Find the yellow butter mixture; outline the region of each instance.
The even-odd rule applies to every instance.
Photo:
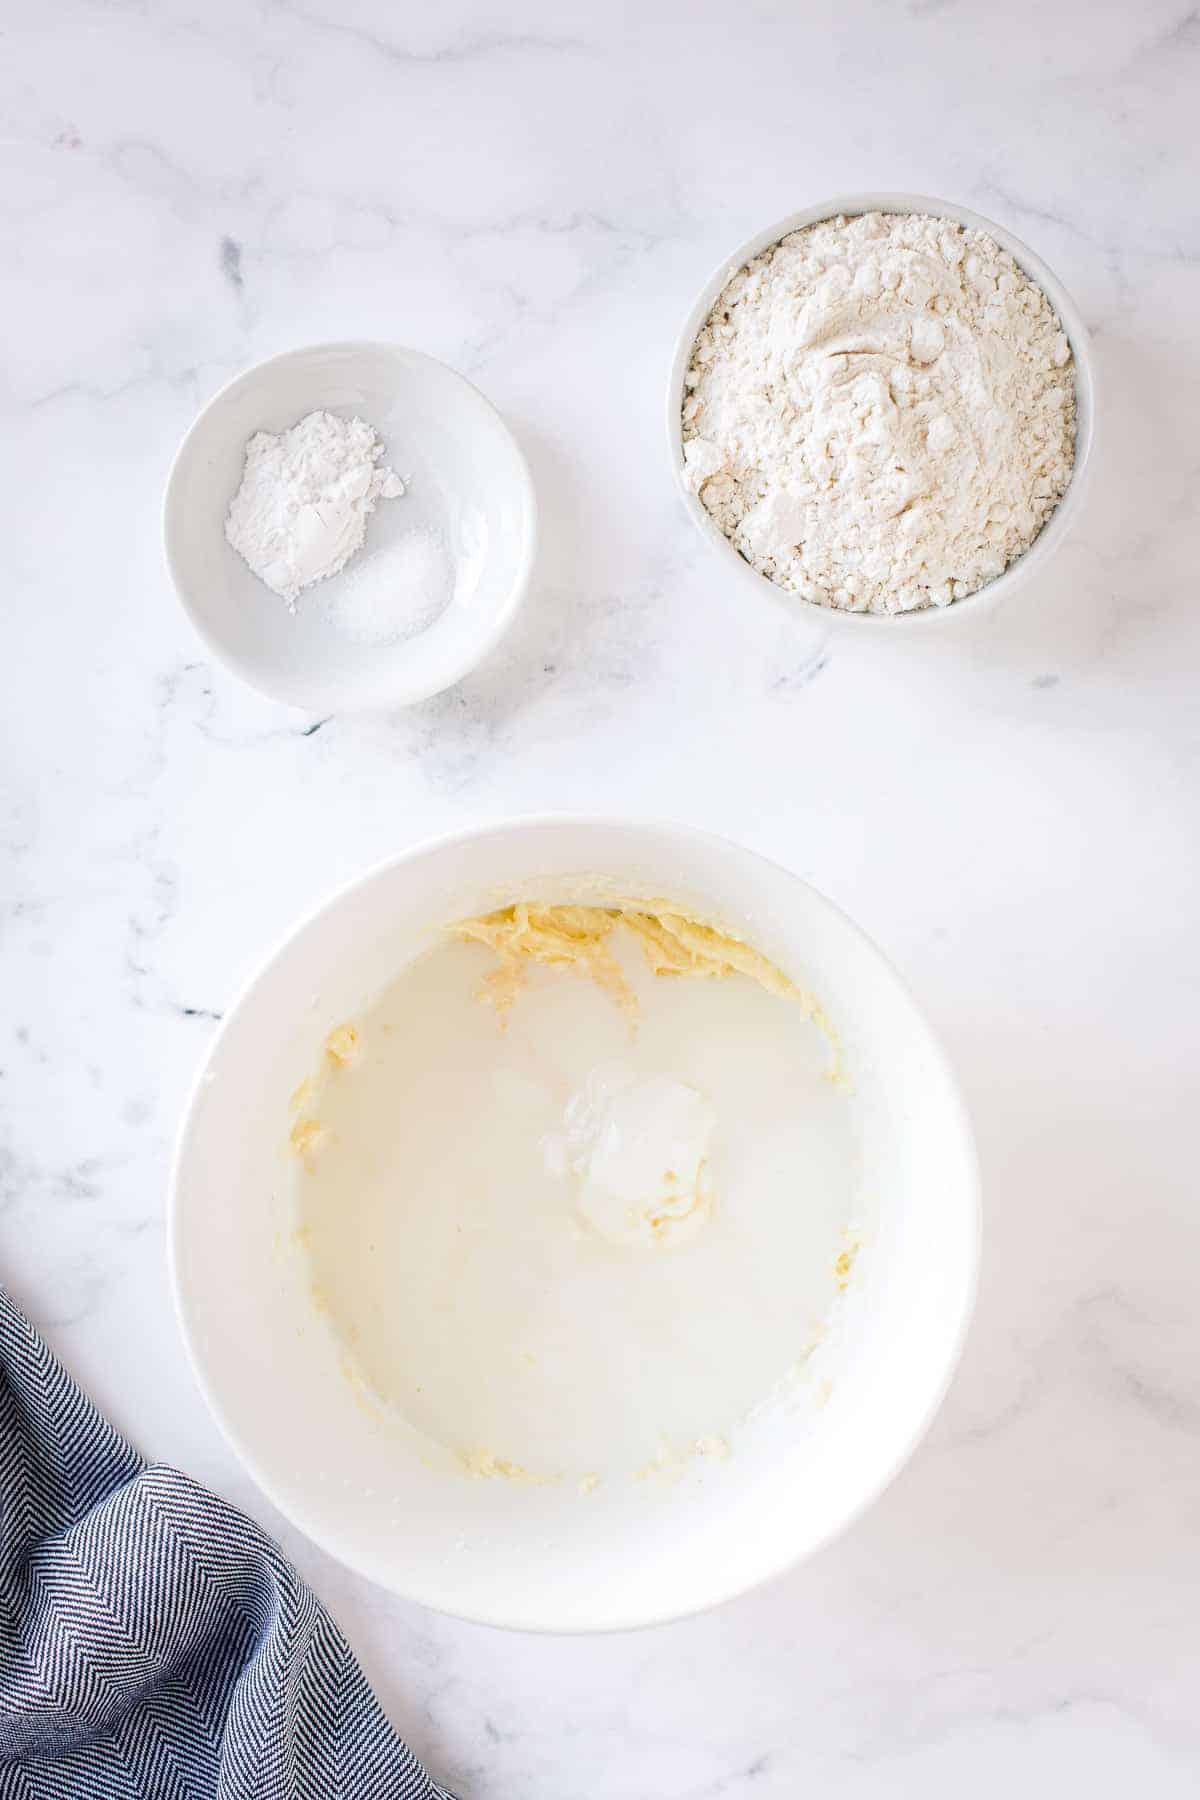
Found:
[[[503,1014],[512,1006],[521,984],[527,963],[575,970],[596,982],[630,1017],[636,1016],[637,1001],[606,941],[621,926],[636,937],[654,975],[718,979],[738,972],[776,996],[803,1000],[810,1013],[817,1009],[767,958],[739,939],[674,909],[633,906],[536,905],[522,902],[456,924],[449,929],[455,938],[486,944],[499,957],[499,965],[487,978],[483,995]]]

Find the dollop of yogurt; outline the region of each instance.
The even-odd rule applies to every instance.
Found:
[[[566,1104],[561,1132],[551,1133],[543,1141],[544,1164],[553,1175],[572,1175],[577,1182],[576,1205],[586,1224],[607,1241],[620,1246],[650,1248],[676,1245],[688,1240],[706,1223],[713,1207],[708,1155],[716,1123],[715,1111],[706,1096],[691,1084],[663,1075],[640,1077],[619,1068],[594,1070]]]

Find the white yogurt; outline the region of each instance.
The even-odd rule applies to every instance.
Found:
[[[683,1242],[703,1226],[710,1213],[712,1196],[707,1157],[717,1118],[710,1101],[694,1085],[660,1074],[639,1078],[621,1065],[593,1071],[567,1104],[562,1132],[545,1138],[542,1149],[550,1172],[576,1177],[578,1212],[603,1238],[615,1244],[660,1249]]]

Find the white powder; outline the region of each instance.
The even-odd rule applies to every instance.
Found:
[[[445,609],[452,597],[455,575],[454,564],[442,533],[431,528],[417,527],[407,531],[384,551],[367,553],[343,578],[322,592],[322,609],[329,622],[343,635],[360,644],[376,646],[413,637],[428,628]]]
[[[361,419],[346,420],[326,411],[314,411],[281,435],[259,432],[247,442],[243,479],[228,511],[225,528],[227,540],[259,578],[292,607],[302,590],[339,572],[364,543],[367,521],[378,499],[402,496],[405,483],[389,468],[378,466],[384,445],[375,430]]]
[[[891,613],[948,603],[977,591],[1031,545],[1068,485],[1074,458],[1074,391],[1069,344],[1044,293],[989,236],[928,215],[871,214],[836,218],[791,234],[737,273],[724,290],[694,345],[683,410],[684,455],[690,484],[723,532],[758,571],[809,601],[844,609]]]

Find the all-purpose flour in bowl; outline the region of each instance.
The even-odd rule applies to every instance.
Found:
[[[872,212],[806,225],[757,255],[728,282],[696,339],[686,377],[681,429],[687,481],[716,524],[756,571],[810,602],[847,610],[897,614],[965,598],[999,575],[1035,541],[1070,482],[1075,456],[1075,396],[1070,344],[1045,293],[987,233],[929,214]]]

